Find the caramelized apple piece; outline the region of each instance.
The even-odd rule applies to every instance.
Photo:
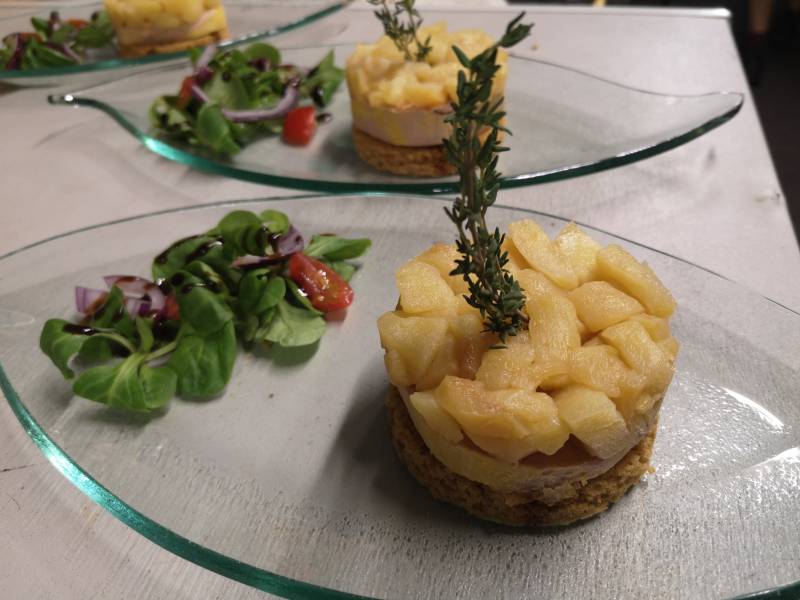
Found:
[[[455,262],[461,256],[454,246],[441,243],[436,243],[423,253],[416,257],[416,261],[422,262],[433,266],[455,294],[460,295],[468,293],[468,287],[466,282],[461,275],[449,275],[456,266]]]
[[[667,319],[657,317],[643,313],[631,316],[627,320],[633,321],[641,323],[653,340],[657,342],[669,338],[671,334]]]
[[[621,378],[617,381],[620,392],[618,396],[612,398],[617,408],[627,422],[630,422],[633,417],[640,412],[640,399],[645,396],[644,389],[648,379],[643,375],[632,369],[626,368],[625,372]]]
[[[494,394],[503,393],[486,391],[481,382],[450,376],[446,376],[434,393],[440,406],[460,424],[467,434],[474,433],[487,436],[517,439],[527,436],[527,432],[523,424],[516,416],[511,406],[500,407],[500,398]]]
[[[580,283],[584,283],[597,278],[596,273],[596,256],[601,246],[574,223],[568,223],[554,239],[555,245],[568,260]]]
[[[515,276],[528,300],[541,295],[565,295],[565,291],[560,288],[549,279],[541,273],[532,269],[524,269],[517,272]]]
[[[506,269],[513,273],[525,269],[530,269],[530,266],[514,244],[509,236],[505,236],[503,243],[501,246],[501,251],[507,253],[507,262],[505,266]]]
[[[594,456],[601,458],[609,458],[623,452],[630,445],[631,437],[624,419],[608,396],[599,391],[576,385],[572,385],[558,392],[554,396],[560,417],[570,430]]]
[[[626,321],[607,328],[601,333],[601,337],[617,349],[625,362],[636,371],[643,374],[647,379],[646,392],[660,393],[665,390],[671,380],[673,372],[671,358],[657,343],[652,340],[642,324],[638,322]]]
[[[390,380],[396,386],[413,386],[425,372],[445,342],[448,326],[447,322],[444,318],[426,317],[404,317],[394,311],[383,315],[378,320],[378,326],[382,347],[386,350],[385,361]]]
[[[666,353],[674,360],[677,356],[679,350],[680,344],[676,339],[672,337],[667,338],[657,342],[659,346]]]
[[[570,264],[558,248],[536,222],[529,220],[522,220],[509,225],[509,234],[515,246],[528,263],[536,270],[544,274],[559,287],[570,290],[578,286],[578,279]]]
[[[627,369],[625,363],[618,357],[616,352],[612,347],[605,345],[598,345],[588,347],[584,346],[573,351],[570,356],[569,367],[569,376],[574,382],[603,392],[610,397],[616,397],[621,394],[619,384]]]
[[[534,376],[532,365],[534,358],[534,350],[530,343],[528,334],[524,332],[508,339],[506,348],[488,350],[482,357],[482,361],[475,377],[479,381],[483,383],[488,390],[499,390],[513,388],[535,390],[540,382]]]
[[[611,245],[597,252],[597,269],[600,277],[618,285],[645,306],[647,312],[658,317],[669,317],[674,311],[676,304],[673,297],[649,266],[638,261],[626,251],[617,245]]]
[[[434,396],[433,392],[417,392],[410,395],[410,401],[415,410],[421,415],[429,427],[441,435],[448,441],[452,443],[459,443],[463,438],[463,434],[460,427],[454,418],[441,409]]]
[[[489,391],[479,382],[447,376],[435,393],[436,399],[443,410],[455,418],[466,434],[478,445],[491,454],[513,462],[526,455],[539,451],[551,454],[557,451],[565,442],[569,434],[561,422],[553,399],[546,394],[516,389]]]
[[[530,317],[529,326],[530,340],[535,352],[536,361],[548,361],[555,360],[566,363],[570,352],[581,345],[580,335],[576,326],[577,318],[575,308],[569,300],[563,297],[555,295],[541,295],[528,299],[525,306]]]
[[[396,284],[400,293],[400,303],[403,311],[412,314],[438,310],[455,311],[455,298],[451,289],[440,275],[436,268],[428,264],[416,261],[412,261],[402,266],[395,274]]]
[[[604,281],[593,281],[584,284],[569,293],[568,297],[575,307],[578,317],[590,331],[596,332],[622,321],[635,314],[644,312],[644,307],[635,299]]]

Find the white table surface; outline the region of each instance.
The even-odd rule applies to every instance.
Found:
[[[800,312],[800,255],[782,194],[726,19],[720,11],[567,8],[529,7],[529,14],[536,23],[533,42],[525,47],[531,55],[577,68],[640,88],[686,94],[720,90],[744,91],[746,103],[734,120],[681,148],[636,164],[577,179],[502,192],[502,203],[534,208],[587,223],[705,266]],[[265,187],[199,173],[151,154],[100,112],[48,106],[44,96],[55,89],[16,90],[0,87],[0,200],[4,212],[0,225],[0,254],[63,231],[154,210],[228,199],[292,194],[289,190]],[[4,401],[0,415],[0,598],[61,599],[119,598],[146,599],[264,598],[268,596],[180,559],[140,536],[93,503],[54,470],[25,434]],[[355,5],[306,30],[287,34],[282,44],[299,45],[311,37],[317,42],[373,39],[379,28],[363,6]],[[453,14],[427,12],[429,22]],[[18,8],[5,8],[0,0],[0,16]],[[518,11],[518,6],[492,10]]]

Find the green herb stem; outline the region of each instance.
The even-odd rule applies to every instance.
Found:
[[[424,42],[419,39],[419,28],[423,21],[415,7],[415,0],[395,0],[394,9],[390,9],[388,0],[368,0],[369,4],[379,7],[374,13],[383,26],[385,34],[392,40],[398,50],[402,52],[407,61],[424,61],[432,49],[429,36]],[[412,54],[412,44],[416,46],[416,52]]]
[[[449,161],[456,167],[460,178],[459,195],[446,213],[458,229],[457,247],[461,255],[452,274],[462,275],[468,286],[467,302],[480,311],[487,331],[497,334],[503,343],[528,323],[528,316],[524,311],[525,297],[519,284],[505,268],[509,256],[501,250],[505,237],[497,228],[491,232],[486,221],[486,211],[496,200],[501,174],[497,171],[498,154],[509,149],[499,143],[499,132],[512,133],[502,124],[506,113],[500,109],[504,98],[492,99],[493,78],[499,69],[497,58],[499,49],[513,46],[529,35],[532,25],[520,24],[524,12],[510,22],[503,37],[496,43],[471,59],[459,48],[453,47],[454,52],[465,70],[458,73],[457,93],[458,101],[452,104],[453,112],[446,120],[453,126],[452,136],[443,143]]]

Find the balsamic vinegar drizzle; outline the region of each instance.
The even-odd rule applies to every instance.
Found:
[[[158,264],[163,264],[167,262],[169,253],[174,249],[180,245],[188,241],[201,237],[201,234],[197,234],[181,239],[177,241],[172,244],[161,253],[155,257],[154,262]]]
[[[223,244],[223,240],[220,236],[202,244],[190,254],[186,256],[185,260],[187,264],[195,260],[200,258],[216,247],[221,247]]]

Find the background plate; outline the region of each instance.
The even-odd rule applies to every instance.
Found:
[[[572,69],[515,55],[510,58],[506,95],[508,125],[514,134],[503,142],[514,151],[501,155],[502,187],[516,187],[577,176],[627,164],[664,152],[698,137],[732,118],[740,108],[744,97],[737,93],[718,93],[690,96],[656,94],[617,84]],[[276,137],[262,138],[228,160],[158,137],[151,129],[147,112],[154,99],[163,94],[175,94],[189,69],[188,63],[149,70],[91,88],[49,98],[51,103],[94,107],[105,112],[152,151],[195,168],[253,182],[318,191],[380,191],[439,192],[456,190],[456,178],[416,178],[383,174],[360,161],[352,145],[349,95],[344,84],[325,111],[333,114],[333,121],[320,127],[308,147],[289,147]],[[338,66],[344,64],[354,45],[341,45],[283,50],[284,62],[313,67],[332,46]]]
[[[224,4],[231,38],[219,45],[224,48],[273,36],[306,25],[331,14],[349,4],[351,0],[266,0],[258,2],[251,0],[225,0]],[[15,85],[35,86],[54,85],[69,81],[86,81],[85,85],[97,79],[86,80],[91,76],[103,71],[125,69],[145,66],[186,56],[187,51],[145,56],[137,58],[122,58],[114,51],[109,49],[93,52],[86,63],[69,67],[18,71],[0,71],[0,83],[9,83]],[[57,5],[48,3],[45,7],[39,8],[31,4],[31,11],[26,14],[0,19],[0,38],[10,33],[31,30],[30,17],[35,16],[47,17],[52,10],[60,10],[62,18],[88,18],[91,13],[103,9],[103,3],[90,3]]]
[[[524,531],[483,523],[435,501],[409,476],[393,454],[382,404],[387,385],[374,319],[396,303],[392,270],[436,240],[452,240],[452,226],[441,211],[446,202],[433,198],[360,196],[247,201],[165,212],[70,233],[23,249],[0,260],[0,383],[17,416],[54,465],[88,495],[144,535],[185,558],[261,589],[292,597],[342,597],[338,592],[392,598],[490,597],[617,598],[727,597],[794,581],[799,575],[797,514],[800,509],[800,402],[800,316],[701,268],[593,230],[602,243],[618,242],[652,265],[679,301],[673,333],[682,343],[675,379],[665,400],[653,460],[656,471],[608,513],[570,528]],[[173,401],[166,414],[149,419],[116,412],[70,395],[69,386],[36,346],[41,325],[47,317],[72,317],[73,285],[99,285],[102,273],[148,273],[151,257],[176,238],[209,228],[233,206],[256,210],[271,207],[287,211],[302,232],[329,231],[372,238],[374,247],[353,282],[357,298],[344,323],[332,325],[315,352],[263,356],[241,353],[226,394],[206,402]],[[521,218],[534,218],[552,235],[565,223],[560,218],[496,206],[490,220],[502,226]]]

